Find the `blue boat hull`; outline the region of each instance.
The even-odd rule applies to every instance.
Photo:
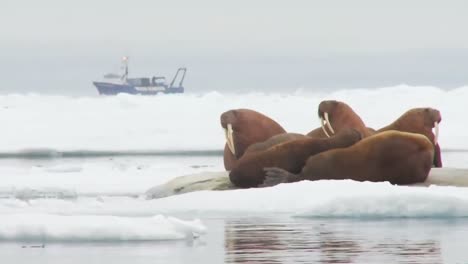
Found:
[[[159,93],[166,93],[164,94],[173,93],[184,93],[184,87],[173,87],[165,88],[158,90],[149,90],[151,89],[143,90],[139,90],[135,87],[130,85],[124,84],[117,84],[102,82],[93,82],[98,91],[100,95],[116,95],[120,93],[132,94],[151,95],[155,95]]]

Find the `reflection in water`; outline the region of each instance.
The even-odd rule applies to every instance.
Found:
[[[439,241],[428,237],[412,236],[410,229],[402,234],[396,234],[393,230],[409,227],[394,222],[387,225],[380,222],[343,221],[335,220],[327,221],[285,220],[272,223],[270,219],[264,221],[256,219],[233,220],[225,224],[225,263],[232,263],[432,263],[443,263]]]
[[[373,249],[373,251],[381,252],[388,255],[395,256],[399,259],[403,259],[404,262],[400,261],[400,263],[443,263],[441,256],[441,252],[440,245],[437,241],[412,241],[404,240],[399,242],[383,243],[377,244]]]
[[[314,243],[319,243],[319,250],[318,250],[320,262],[323,263],[354,263],[356,258],[363,252],[358,242],[352,240],[346,236],[340,237],[330,231],[326,231],[326,228],[320,225],[319,232],[315,234],[316,238]]]

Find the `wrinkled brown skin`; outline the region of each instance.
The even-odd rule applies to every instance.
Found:
[[[324,113],[327,112],[329,117],[329,120],[336,134],[337,133],[344,129],[351,128],[358,130],[363,136],[363,137],[367,137],[374,134],[373,129],[368,129],[362,120],[354,111],[350,106],[343,102],[338,101],[334,100],[328,100],[320,102],[318,109],[318,114],[319,118],[324,118]],[[321,127],[320,127],[313,130],[307,134],[307,136],[321,138],[327,138]],[[326,128],[329,135],[333,134]]]
[[[272,147],[267,150],[249,153],[242,157],[235,168],[233,168],[229,175],[230,180],[235,186],[243,188],[257,187],[258,185],[263,183],[265,176],[264,167],[277,167],[285,169],[289,171],[298,173],[304,165],[307,158],[312,155],[334,148],[344,148],[352,145],[361,139],[360,133],[352,128],[341,132],[335,136],[324,139],[307,137],[307,138],[289,141]]]
[[[229,123],[232,124],[233,132],[234,146],[237,154],[234,156],[226,145],[224,151],[224,164],[226,170],[230,170],[236,165],[237,161],[244,153],[247,148],[252,144],[264,141],[273,136],[278,134],[285,133],[285,130],[276,122],[270,118],[256,111],[248,109],[237,109],[224,112],[220,117],[221,125],[225,129]]]
[[[434,127],[434,122],[438,122],[440,123],[442,119],[439,111],[435,109],[431,108],[414,108],[404,113],[404,114],[391,124],[376,131],[379,133],[384,131],[393,130],[422,134],[429,138],[430,141],[434,144],[435,134],[431,131]],[[433,165],[436,167],[442,167],[442,161],[440,148],[439,144],[434,146],[434,158]]]
[[[294,140],[308,138],[305,135],[297,133],[283,133],[271,137],[268,139],[262,142],[260,142],[250,145],[247,149],[244,154],[258,151],[262,151],[274,146],[290,141]]]
[[[347,148],[335,149],[329,150],[308,158],[305,165],[300,173],[296,174],[283,170],[275,168],[270,168],[266,169],[267,176],[265,181],[264,186],[271,186],[279,183],[288,182],[294,182],[304,180],[317,180],[330,179],[334,180],[349,179],[360,181],[382,182],[387,181],[393,184],[404,185],[418,183],[425,181],[430,171],[434,154],[434,150],[433,145],[428,138],[420,134],[395,131],[386,131],[364,139],[354,145]]]

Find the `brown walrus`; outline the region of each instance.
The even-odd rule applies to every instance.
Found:
[[[415,108],[409,110],[391,124],[378,130],[377,129],[377,133],[390,130],[395,130],[407,132],[423,134],[433,143],[434,149],[434,156],[433,165],[436,167],[442,167],[442,161],[440,147],[438,143],[439,125],[441,121],[441,115],[439,111],[435,109],[431,108]],[[435,127],[435,135],[432,130]]]
[[[221,125],[225,132],[226,140],[227,142],[224,151],[224,163],[226,170],[231,170],[237,161],[244,153],[248,146],[254,143],[264,141],[273,136],[278,134],[285,133],[285,130],[276,122],[270,118],[258,112],[248,109],[236,109],[224,112],[220,117]]]
[[[354,111],[350,106],[343,102],[338,101],[334,100],[328,100],[320,102],[318,109],[318,115],[321,120],[321,127],[313,130],[306,135],[312,137],[317,137],[321,138],[328,137],[344,129],[353,128],[357,130],[365,137],[375,134],[371,129],[367,128],[362,120]]]
[[[265,141],[256,143],[249,146],[246,150],[244,154],[257,151],[262,151],[274,146],[277,145],[290,141],[294,140],[307,138],[307,136],[302,134],[296,133],[283,133],[271,137]]]
[[[353,128],[359,131],[363,136],[369,136],[376,133],[374,129],[366,127],[360,117],[345,103],[333,100],[326,101],[323,101],[319,104],[318,111],[319,116],[322,122],[322,128],[318,128],[308,133],[307,136],[312,137],[321,138],[325,138],[344,129]],[[246,152],[264,150],[275,145],[283,143],[292,140],[303,138],[307,137],[305,135],[294,133],[284,133],[273,136],[265,141],[253,144],[247,148]]]
[[[424,182],[429,174],[434,154],[434,149],[430,140],[425,136],[420,134],[395,131],[385,131],[364,139],[357,143],[347,148],[334,149],[317,154],[308,158],[305,165],[299,174],[295,174],[291,171],[287,171],[282,168],[266,168],[265,171],[267,175],[262,187],[275,185],[279,183],[290,182],[294,182],[303,180],[342,179],[350,179],[358,181],[365,181],[380,182],[387,181],[393,184],[403,185]]]
[[[230,180],[235,186],[243,188],[256,187],[263,183],[265,175],[264,170],[265,167],[279,167],[294,172],[299,172],[304,165],[307,158],[312,155],[334,148],[344,148],[352,145],[361,139],[361,134],[356,130],[352,129],[343,130],[331,138],[311,138],[309,137],[290,141],[274,146],[263,151],[252,152],[245,155],[238,161],[237,166],[232,169],[229,175]]]

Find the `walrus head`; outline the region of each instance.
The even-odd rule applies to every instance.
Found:
[[[354,111],[350,106],[343,102],[338,101],[334,100],[327,100],[320,103],[318,109],[318,115],[321,121],[321,126],[323,131],[327,137],[329,137],[339,131],[346,128],[352,128],[356,129],[365,136],[366,128],[364,123],[362,120]]]
[[[439,125],[442,119],[439,110],[432,108],[427,107],[423,108],[414,108],[407,111],[403,115],[390,125],[377,131],[379,132],[392,129],[401,131],[421,134],[425,135],[434,145],[435,150],[434,157],[434,167],[442,167],[441,153],[439,143]]]
[[[238,159],[243,155],[248,146],[255,143],[264,141],[274,135],[286,132],[278,123],[266,116],[258,112],[248,109],[236,109],[224,112],[220,117],[221,125],[224,130],[226,140],[226,144],[232,154]]]
[[[424,116],[424,122],[426,127],[429,127],[434,129],[434,145],[438,145],[439,131],[439,125],[442,120],[441,116],[440,111],[437,110],[432,108],[424,108],[425,115]]]
[[[425,107],[427,108],[415,108],[411,109],[406,112],[398,119],[393,123],[398,130],[403,131],[416,133],[423,134],[429,138],[434,145],[438,145],[439,131],[439,125],[442,119],[440,113],[437,109],[431,108]]]

